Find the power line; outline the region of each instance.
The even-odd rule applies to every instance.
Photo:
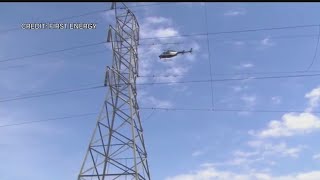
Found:
[[[68,51],[72,50],[86,47],[95,46],[105,43],[107,42],[105,41],[101,41],[103,42],[100,42],[88,44],[77,46],[75,46],[71,47],[58,50],[50,51],[28,55],[17,57],[9,58],[1,60],[0,61],[0,62],[4,62],[11,61],[19,60],[27,58],[31,58],[32,57],[45,55],[50,54],[57,53],[61,52]]]
[[[320,24],[318,27],[318,34],[316,47],[313,58],[311,63],[308,67],[306,71],[309,71],[313,65],[316,59],[318,50],[319,43],[320,37]]]
[[[28,58],[45,55],[58,53],[66,51],[68,51],[81,48],[95,46],[106,43],[106,41],[102,41],[102,42],[93,43],[89,44],[85,44],[83,45],[66,48],[58,50],[50,51],[28,55],[17,57],[9,58],[1,60],[0,59],[0,64],[1,62],[14,61]],[[157,43],[141,44],[142,46],[149,45],[154,45],[179,44],[179,42],[173,42],[169,43]],[[14,68],[20,67],[24,67],[26,64],[22,65],[9,66],[8,68],[0,68],[0,70],[4,70]],[[88,53],[84,55],[81,56],[83,56],[95,54],[101,53],[103,51],[97,51],[99,52]],[[75,55],[73,56],[77,56],[79,55]]]
[[[210,74],[210,78],[211,82],[210,80],[211,94],[211,100],[212,108],[214,108],[214,96],[213,87],[213,83],[212,78],[213,80],[212,73],[211,56],[210,48],[210,44],[208,32],[208,28],[207,11],[207,4],[206,1],[204,6],[205,10],[205,20],[207,39],[206,37],[207,43],[207,48],[208,56],[209,66]]]
[[[174,111],[199,111],[224,112],[243,112],[262,113],[291,113],[289,112],[298,113],[303,113],[307,111],[303,110],[277,110],[259,109],[254,110],[248,109],[234,109],[216,108],[215,109],[209,108],[175,108],[157,107],[142,107],[139,109],[146,110],[155,110]],[[319,114],[320,112],[320,111],[312,111],[311,113]]]
[[[308,25],[302,25],[288,26],[278,27],[262,28],[250,29],[240,30],[224,31],[214,32],[208,33],[209,36],[210,35],[217,35],[224,34],[241,33],[250,32],[265,31],[280,30],[289,29],[306,28],[316,27],[320,25],[318,24],[310,24]],[[193,34],[189,34],[179,35],[169,36],[157,37],[141,38],[140,40],[154,39],[171,38],[182,37],[199,36],[206,36],[207,34],[207,33],[197,33]]]
[[[318,37],[318,33],[316,34],[301,34],[287,35],[271,36],[267,36],[271,39],[286,39],[303,38],[309,38]],[[212,40],[216,42],[227,42],[232,41],[249,40],[255,40],[260,39],[258,40],[262,39],[257,37],[255,38],[230,38],[222,37],[222,40],[221,38],[217,38],[213,39]],[[183,42],[183,41],[179,43],[171,43],[174,44],[186,44],[189,42]],[[196,41],[198,40],[193,40]],[[148,45],[150,44],[145,44]],[[205,36],[207,36],[206,34]],[[154,39],[156,39],[155,37]]]
[[[35,98],[39,97],[55,95],[60,94],[70,93],[74,92],[90,90],[95,89],[103,88],[106,86],[89,86],[91,87],[80,88],[76,88],[68,90],[52,90],[40,92],[37,92],[28,96],[24,95],[16,96],[12,98],[0,99],[0,103],[2,102],[6,102],[19,100],[24,99]],[[294,75],[274,76],[255,77],[237,78],[230,78],[218,79],[214,79],[211,81],[218,82],[236,81],[245,80],[250,80],[269,79],[273,79],[290,78],[307,77],[311,77],[320,76],[320,74],[302,74],[298,75]],[[137,85],[142,85],[140,86],[147,85],[157,85],[176,84],[197,83],[204,83],[211,82],[210,78],[207,80],[190,80],[171,82],[155,82],[137,83]],[[91,83],[94,84],[101,84],[99,83]],[[125,84],[119,84],[122,85],[127,85]]]
[[[102,88],[105,86],[91,86],[93,87],[79,88],[68,90],[58,90],[56,93],[53,89],[53,92],[51,91],[37,92],[40,94],[30,95],[26,95],[18,96],[11,98],[4,99],[0,100],[0,104],[2,102],[16,101],[17,100],[27,99],[40,97],[49,96],[61,94],[71,93],[75,92],[91,90],[96,89]]]
[[[187,36],[196,36],[200,35],[202,36],[206,36],[210,34],[221,34],[232,33],[251,32],[255,31],[274,30],[286,29],[295,28],[302,28],[320,26],[318,25],[298,25],[294,26],[290,26],[280,27],[269,28],[251,29],[243,30],[225,31],[209,33],[190,34],[188,35],[168,36],[164,37],[148,38],[142,38],[141,40],[151,39],[166,38],[180,37]],[[11,61],[28,58],[33,57],[50,54],[55,53],[57,53],[71,50],[80,48],[94,46],[106,43],[106,41],[101,41],[103,42],[100,42],[78,46],[71,47],[53,51],[49,51],[40,53],[18,57],[9,58],[1,60],[0,61],[1,62]],[[147,44],[145,45],[149,45],[151,44]]]
[[[0,71],[2,71],[10,69],[20,68],[27,67],[29,65],[35,64],[33,63],[26,63],[22,64],[16,65],[4,67],[0,67]],[[97,51],[91,52],[84,54],[84,53],[72,55],[71,57],[76,57],[80,56],[82,57],[86,56],[99,54],[104,53],[107,51],[105,50],[101,50]],[[41,62],[45,62],[43,61],[45,60],[41,61]]]
[[[278,71],[260,72],[251,72],[233,73],[213,73],[213,77],[216,76],[242,76],[247,75],[245,76],[251,75],[268,74],[284,74],[301,73],[319,73],[320,71],[320,70],[309,71],[307,72],[304,70],[297,70],[295,71]],[[195,77],[195,74],[188,74],[184,75],[176,74],[172,74],[158,75],[155,74],[151,75],[140,75],[139,78],[152,78],[169,77],[186,77],[190,76]]]
[[[38,123],[42,122],[55,121],[69,119],[80,117],[84,117],[89,116],[96,115],[99,113],[97,112],[90,112],[92,113],[87,113],[71,115],[62,117],[51,118],[47,119],[40,120],[30,121],[25,122],[17,123],[10,124],[0,125],[0,128],[7,127],[18,126],[22,125]]]
[[[144,119],[141,121],[143,122],[148,120],[152,118],[152,117],[156,112],[156,111],[154,108],[151,113]]]
[[[293,71],[277,71],[261,72],[252,72],[236,73],[217,73],[213,75],[218,76],[235,75],[249,75],[266,74],[283,74],[300,73],[309,73],[313,72],[315,73],[320,72],[320,70],[309,71],[307,72],[304,70],[297,70]]]
[[[167,3],[161,2],[163,3],[157,3],[149,4],[139,5],[133,6],[129,6],[127,7],[131,9],[139,7],[152,6],[162,5],[169,4],[177,4],[173,2],[165,2]]]
[[[176,108],[156,107],[142,107],[141,110],[152,110],[152,111],[147,117],[144,121],[149,120],[154,114],[157,110],[166,111],[197,111],[218,112],[241,112],[262,113],[303,113],[307,111],[302,110],[278,110],[258,109],[254,110],[248,109],[235,109],[215,108],[216,109],[208,108]],[[96,115],[100,112],[90,112],[88,113],[76,114],[67,116],[52,118],[40,120],[30,121],[18,123],[14,123],[10,124],[0,125],[0,128],[7,127],[17,126],[29,124],[40,123],[45,122],[62,120],[76,118],[90,116]],[[320,111],[313,111],[310,113],[319,114],[320,114]]]
[[[273,36],[267,36],[271,39],[286,39],[303,38],[309,38],[318,37],[318,34],[297,34],[293,35],[289,35]],[[249,40],[253,40],[262,39],[260,38],[227,38],[223,37],[223,39],[219,38],[213,39],[213,41],[218,42],[227,42],[232,41]],[[138,45],[149,45],[166,44],[186,44],[189,42],[185,42],[181,41],[183,42],[169,43],[159,43],[141,44]],[[196,41],[198,40],[193,40]]]
[[[232,78],[214,79],[211,81],[215,82],[219,82],[232,81],[249,80],[267,79],[273,79],[290,78],[305,77],[309,77],[320,76],[320,74],[301,74],[297,75],[292,75],[274,76],[270,76],[254,77],[236,78]],[[145,83],[141,83],[136,85],[145,85],[162,84],[176,84],[193,83],[198,83],[209,82],[212,80],[208,79],[210,80],[191,80],[171,82],[163,82]]]

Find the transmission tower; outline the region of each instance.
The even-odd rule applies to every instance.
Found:
[[[111,9],[115,9],[116,23],[115,28],[110,25],[108,32],[107,42],[111,42],[113,53],[112,67],[107,67],[105,81],[105,85],[108,89],[107,96],[105,100],[100,114],[83,163],[77,180],[107,180],[111,179],[136,180],[150,180],[150,177],[146,150],[144,142],[143,131],[141,124],[139,112],[139,107],[137,102],[136,79],[138,75],[138,52],[137,48],[139,43],[139,25],[135,16],[124,3],[112,3]]]

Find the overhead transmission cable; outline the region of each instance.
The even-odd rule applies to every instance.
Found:
[[[147,117],[144,121],[149,120],[154,114],[157,110],[166,111],[197,111],[218,112],[240,112],[261,113],[302,113],[307,112],[304,110],[292,110],[294,109],[282,110],[262,109],[258,109],[254,110],[250,109],[235,109],[215,108],[216,109],[208,108],[182,108],[176,107],[176,108],[156,107],[142,107],[138,109],[145,110],[152,110],[152,111]],[[96,115],[99,113],[97,112],[91,112],[87,113],[77,114],[61,117],[58,117],[40,120],[22,122],[18,123],[15,123],[0,125],[0,128],[16,126],[31,124],[38,123],[53,121],[63,120],[75,118],[91,116]],[[320,111],[313,111],[310,113],[319,114],[320,114]]]
[[[93,43],[77,46],[75,46],[67,48],[56,50],[50,51],[28,55],[18,57],[8,58],[0,60],[0,62],[4,62],[11,61],[19,60],[23,59],[28,58],[39,56],[50,54],[57,53],[61,52],[68,51],[72,50],[86,47],[95,46],[106,43],[106,41],[102,41],[102,42]]]
[[[302,73],[319,73],[320,71],[320,70],[308,71],[308,72],[300,70],[295,70],[297,71],[279,71],[261,72],[254,72],[230,73],[215,73],[213,76],[213,77],[218,76],[246,76],[251,75],[268,74],[285,74]],[[157,75],[158,74],[155,74],[151,75],[140,75],[139,78],[157,78],[174,77],[195,77],[196,75],[196,74],[184,74],[186,75],[176,74],[167,74],[161,75],[163,74]],[[203,75],[199,73],[198,73],[197,74],[198,75]]]
[[[84,117],[95,115],[99,114],[97,113],[99,112],[92,112],[90,113],[85,113],[72,115],[60,117],[45,119],[41,120],[29,121],[17,123],[13,123],[9,124],[0,125],[0,128],[7,127],[23,125],[30,124],[38,123],[42,122],[55,121],[69,119],[75,118]]]
[[[213,109],[209,108],[178,108],[180,107],[175,108],[157,107],[142,107],[139,109],[146,110],[155,110],[174,111],[199,111],[224,112],[244,112],[263,113],[291,113],[289,112],[298,113],[303,113],[307,111],[303,110],[295,110],[291,109],[285,110],[281,110],[263,109],[253,109],[255,110],[249,109],[235,109],[217,108]],[[320,112],[320,111],[312,111],[311,113],[319,114]]]
[[[256,77],[236,78],[229,78],[217,79],[209,80],[211,79],[203,80],[192,80],[164,82],[153,82],[137,83],[137,85],[141,86],[150,85],[148,86],[159,85],[182,84],[193,83],[205,83],[213,81],[216,82],[238,81],[245,80],[249,80],[270,79],[275,79],[288,78],[309,77],[313,77],[320,76],[320,73],[316,74],[303,74],[293,75],[273,76],[266,76]],[[92,86],[81,88],[75,88],[67,90],[63,89],[64,90],[52,90],[41,92],[37,92],[33,94],[29,95],[22,95],[9,98],[6,98],[0,99],[0,103],[2,102],[6,102],[19,100],[24,99],[35,98],[39,97],[55,95],[60,94],[71,93],[75,92],[91,90],[95,89],[104,88],[105,86],[100,85],[102,86]],[[98,84],[104,84],[102,83],[96,83]],[[118,84],[121,85],[126,85],[124,84]]]
[[[254,29],[240,30],[226,31],[207,33],[189,34],[172,36],[145,38],[141,38],[140,40],[152,39],[167,38],[179,37],[188,36],[200,36],[198,35],[205,36],[211,34],[221,34],[234,33],[249,32],[258,31],[275,30],[286,29],[299,28],[314,27],[318,26],[317,27],[320,25],[298,25],[294,26],[277,27],[269,28],[262,28]],[[71,47],[53,51],[50,51],[28,55],[20,57],[7,58],[7,59],[0,60],[0,62],[12,61],[15,60],[28,58],[38,56],[50,54],[55,53],[62,52],[66,51],[80,48],[93,46],[101,44],[106,43],[106,41],[101,41],[103,42],[100,42],[88,44],[77,46]]]
[[[212,66],[211,59],[210,44],[208,32],[208,27],[207,10],[207,5],[206,1],[204,6],[205,10],[205,25],[207,37],[206,39],[207,43],[207,49],[209,65],[210,78],[211,82],[210,80],[211,96],[211,103],[213,109],[214,107],[214,96],[213,83],[212,78],[213,80],[212,73]]]
[[[311,62],[307,68],[306,71],[309,71],[313,65],[316,59],[319,45],[320,37],[320,24],[318,27],[318,33],[316,46],[313,58]]]
[[[251,29],[237,30],[225,31],[211,32],[211,33],[209,32],[208,31],[208,35],[217,35],[224,34],[243,33],[249,32],[266,31],[279,30],[290,29],[305,28],[318,27],[320,24],[310,24],[308,25],[300,25],[288,26],[276,27],[258,28]],[[157,37],[153,37],[141,38],[140,40],[156,39],[169,38],[183,37],[198,36],[206,36],[207,34],[207,33],[196,33],[192,34],[187,34],[168,36]]]

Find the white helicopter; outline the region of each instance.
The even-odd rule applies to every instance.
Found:
[[[192,48],[188,51],[184,51],[186,50],[181,51],[177,52],[179,51],[169,50],[168,50],[162,53],[159,57],[160,59],[165,58],[171,58],[177,56],[178,54],[191,53],[192,53]]]

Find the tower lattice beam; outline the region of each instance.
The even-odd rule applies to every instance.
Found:
[[[138,55],[139,33],[139,25],[135,16],[124,3],[113,3],[111,7],[115,9],[116,23],[115,27],[110,26],[108,33],[108,42],[112,43],[113,57],[112,66],[107,68],[105,82],[105,86],[108,86],[107,96],[104,102],[102,110],[98,118],[96,127],[92,137],[79,175],[77,180],[109,180],[114,179],[133,180],[150,180],[150,176],[147,158],[146,148],[144,142],[143,131],[140,119],[139,108],[137,101],[137,96],[136,81],[138,74]]]

